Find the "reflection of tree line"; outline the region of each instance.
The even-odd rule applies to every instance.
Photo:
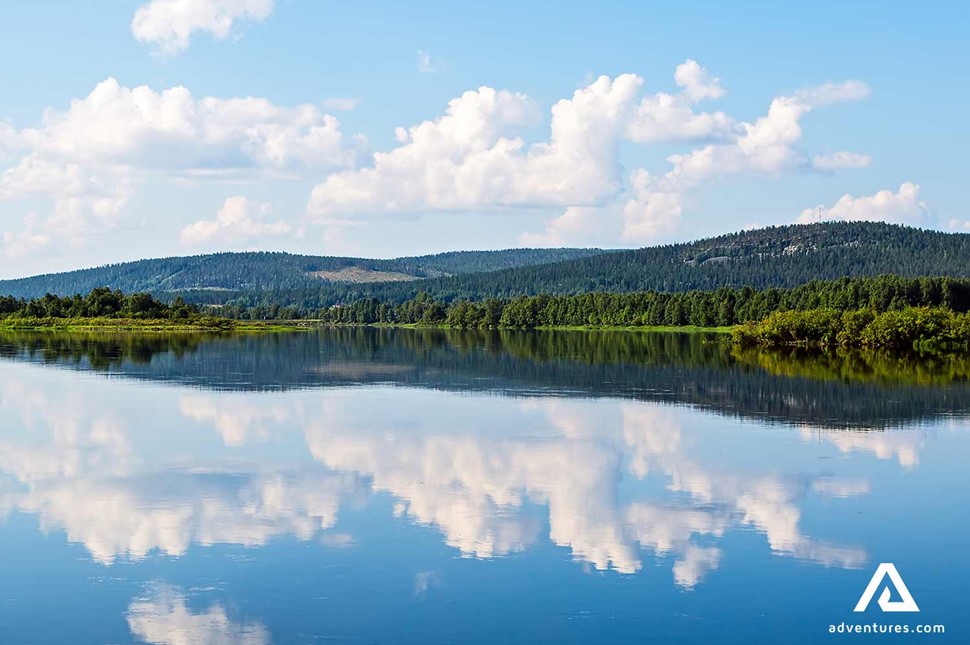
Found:
[[[970,374],[970,359],[959,357],[904,357],[844,350],[815,353],[806,349],[774,351],[733,347],[716,335],[624,332],[498,331],[368,328],[331,328],[308,333],[208,337],[196,334],[154,336],[0,333],[0,352],[3,356],[114,370],[133,378],[187,383],[210,389],[267,390],[374,383],[507,393],[568,392],[693,404],[727,414],[789,422],[839,426],[883,427],[942,413],[966,412],[970,407],[967,381]]]
[[[928,353],[924,354],[869,351],[845,348],[820,349],[803,347],[792,347],[772,349],[744,349],[735,346],[730,354],[740,364],[756,366],[773,375],[851,382],[874,383],[885,386],[952,386],[964,384],[970,379],[970,356],[963,355]]]
[[[158,354],[170,354],[176,357],[182,357],[188,352],[195,352],[201,343],[212,336],[198,333],[158,334],[138,334],[126,333],[114,334],[93,332],[89,333],[73,332],[65,334],[42,332],[10,332],[0,332],[0,356],[7,358],[27,358],[47,363],[69,363],[89,366],[94,369],[103,370],[122,367],[127,364],[150,364]]]

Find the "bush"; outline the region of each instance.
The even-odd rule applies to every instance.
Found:
[[[738,345],[805,345],[882,348],[896,350],[907,350],[916,348],[943,349],[970,348],[970,314],[957,314],[947,308],[909,307],[877,313],[867,309],[842,312],[831,309],[774,312],[758,323],[750,323],[737,327],[732,335]]]

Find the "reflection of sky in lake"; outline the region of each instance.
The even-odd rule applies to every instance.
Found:
[[[92,642],[221,643],[307,642],[316,637],[396,642],[537,640],[622,642],[635,633],[713,638],[722,630],[738,639],[759,624],[795,639],[814,640],[829,623],[852,619],[851,609],[878,561],[896,561],[924,610],[922,618],[960,630],[954,609],[968,566],[957,536],[967,530],[963,495],[969,423],[957,417],[881,431],[842,430],[740,420],[681,406],[614,398],[521,397],[376,386],[272,393],[218,392],[118,380],[18,363],[0,363],[0,545],[4,545],[1,622],[39,642],[61,642],[66,634],[91,628]],[[37,627],[47,608],[66,604],[66,594],[75,594],[60,624]]]

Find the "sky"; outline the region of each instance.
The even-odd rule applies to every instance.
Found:
[[[966,169],[970,9],[959,3],[596,2],[336,2],[321,0],[7,0],[0,28],[0,208],[0,279],[155,257],[241,250],[279,250],[309,254],[391,257],[453,250],[548,246],[638,247],[687,240],[755,227],[824,220],[880,220],[950,231],[970,231]]]

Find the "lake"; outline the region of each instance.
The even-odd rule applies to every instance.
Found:
[[[964,601],[970,570],[966,549],[970,443],[970,369],[965,359],[903,359],[855,353],[739,352],[714,335],[616,332],[473,332],[344,328],[292,333],[232,336],[0,333],[0,640],[5,643],[723,643],[900,640],[970,642]],[[876,635],[829,633],[858,624],[908,628],[944,624],[945,634]],[[882,578],[865,611],[853,612],[881,563],[892,563],[904,587]],[[920,612],[882,611],[880,602],[904,603],[909,594]]]

